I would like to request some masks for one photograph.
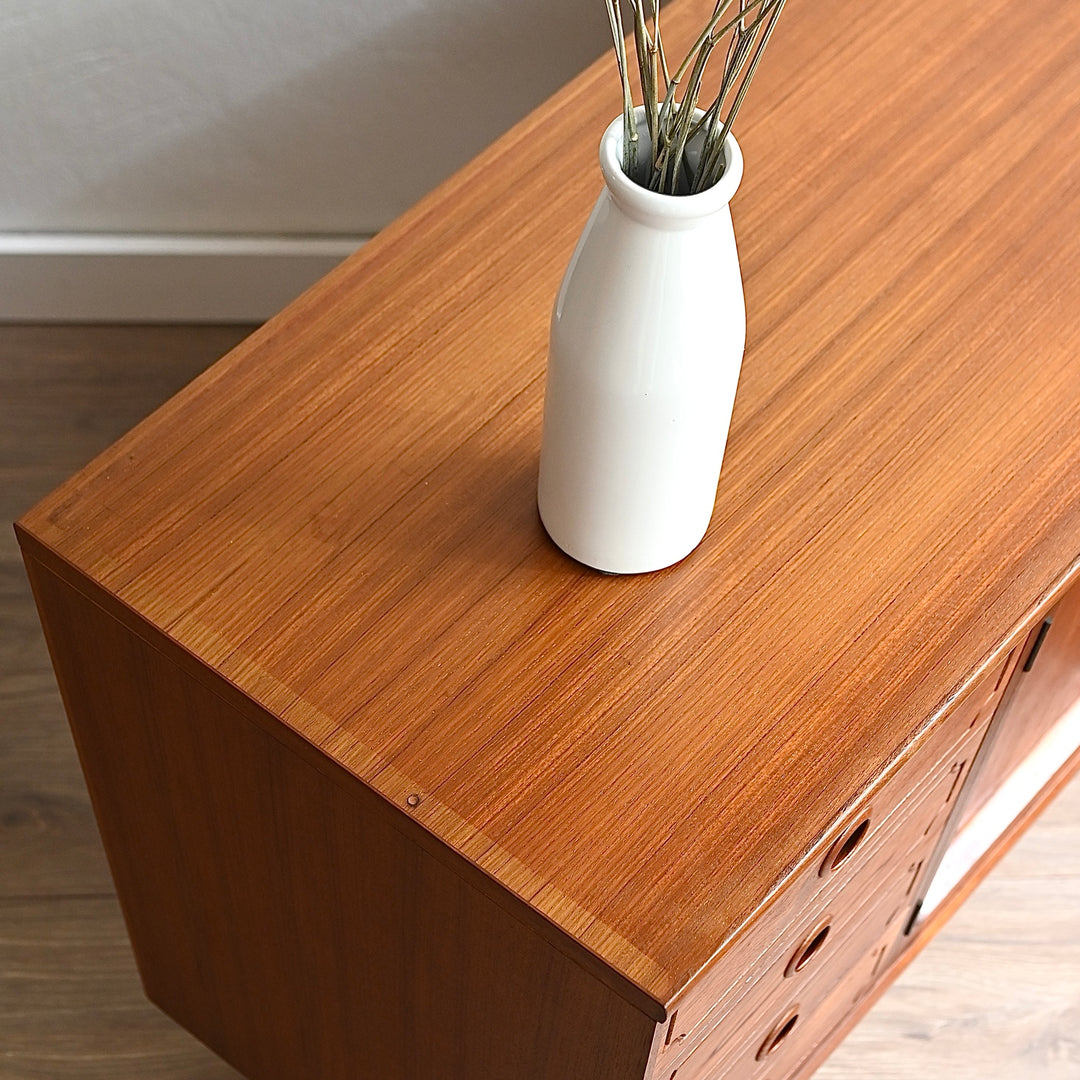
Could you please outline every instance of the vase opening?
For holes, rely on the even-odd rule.
[[[626,211],[639,220],[663,220],[676,227],[681,227],[725,208],[738,187],[743,171],[742,155],[734,136],[729,132],[723,144],[724,169],[715,184],[698,192],[690,193],[688,177],[683,182],[686,193],[673,195],[651,190],[646,179],[646,171],[650,169],[651,147],[647,121],[643,106],[638,106],[635,113],[638,136],[637,166],[629,176],[623,167],[624,120],[620,114],[609,125],[600,141],[599,157],[606,184],[616,202]],[[701,131],[687,145],[686,156],[692,168],[697,166],[705,133]],[[698,117],[705,115],[702,110],[695,110]]]
[[[628,171],[623,160],[625,124],[620,116],[617,126],[617,147],[620,169],[627,178],[637,186],[654,193],[682,197],[691,196],[692,180],[699,166],[705,135],[704,128],[695,133],[687,142],[674,193],[656,191],[651,185],[654,178],[653,161],[653,143],[644,106],[636,106],[634,113],[635,129],[637,137],[632,162]],[[730,135],[724,142],[721,172],[711,187],[721,184],[734,163],[729,143]],[[704,115],[703,109],[695,109],[695,119],[700,120]]]

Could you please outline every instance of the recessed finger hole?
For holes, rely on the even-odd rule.
[[[830,873],[839,869],[854,853],[861,845],[870,830],[870,818],[866,817],[851,829],[835,844],[826,857],[822,867],[822,874]]]
[[[777,1051],[795,1028],[799,1018],[799,1014],[796,1007],[781,1021],[774,1027],[766,1037],[758,1051],[756,1059],[760,1061]]]
[[[785,977],[789,977],[801,971],[817,956],[829,937],[831,930],[831,923],[827,921],[806,938],[791,958],[785,971]]]

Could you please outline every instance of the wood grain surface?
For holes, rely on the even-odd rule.
[[[946,821],[959,767],[972,756],[985,734],[990,715],[980,715],[979,707],[996,675],[992,670],[975,692],[942,723],[909,761],[875,792],[872,806],[853,815],[848,829],[841,831],[837,846],[865,821],[870,823],[863,840],[837,872],[822,874],[812,865],[741,934],[725,955],[672,1004],[675,1015],[653,1075],[664,1080],[707,1038],[714,1048],[708,1056],[722,1061],[725,1042],[764,1036],[762,1011],[772,1015],[797,1003],[805,1007],[799,1036],[792,1042],[804,1043],[803,1027],[826,1035],[837,1019],[815,1015],[810,1023],[808,991],[820,974],[815,968],[830,969],[827,980],[833,985],[853,968],[884,968],[885,955],[875,964],[874,949],[896,941],[907,918],[922,867],[933,852]],[[836,932],[814,968],[797,978],[785,975],[786,962],[799,941],[828,915]],[[797,1066],[800,1057],[786,1051],[776,1070]],[[860,986],[869,979],[864,971],[856,982]],[[854,927],[864,924],[867,929],[853,936]],[[757,1046],[742,1047],[751,1057]],[[880,941],[891,926],[889,942]],[[831,850],[822,865],[831,865]],[[748,1033],[742,1029],[753,1016]]]
[[[566,1080],[635,1080],[644,1076],[656,1025],[651,1018],[457,873],[455,867],[420,848],[380,798],[348,776],[327,775],[195,680],[65,582],[30,561],[27,568],[38,605],[47,615],[45,631],[147,996],[247,1076],[261,1080],[354,1080],[359,1075],[394,1080]]]
[[[582,76],[22,520],[28,547],[50,549],[396,805],[421,792],[414,818],[660,1002],[672,998],[804,858],[844,811],[1064,579],[1080,551],[1080,399],[1075,358],[1080,345],[1076,157],[1080,141],[1080,19],[1072,6],[965,0],[949,7],[873,0],[862,4],[794,5],[770,47],[739,129],[748,169],[734,208],[750,311],[747,353],[713,525],[702,547],[681,565],[650,576],[616,580],[584,570],[551,547],[536,518],[534,492],[547,318],[559,277],[599,186],[595,143],[619,102],[608,58]],[[687,39],[702,10],[688,0],[670,7],[671,41]]]
[[[0,532],[0,567],[5,585],[0,599],[0,950],[0,1079],[5,1080],[230,1080],[238,1074],[144,1000],[110,881],[12,534]],[[826,1080],[872,1076],[893,1080],[1072,1080],[1080,1066],[1075,1030],[1080,998],[1080,898],[1076,897],[1080,849],[1080,781],[1073,782],[817,1074]],[[0,328],[0,512],[10,520],[191,377],[242,334],[223,328]]]
[[[238,1074],[151,1005],[143,994],[14,535],[8,527],[0,530],[0,1076],[5,1080],[233,1080]],[[155,327],[9,326],[0,328],[0,519],[11,521],[244,337],[251,327]]]
[[[958,827],[968,823],[1020,763],[1034,750],[1038,743],[1080,698],[1080,590],[1074,589],[1049,613],[1052,621],[1044,635],[1041,622],[1031,634],[1020,659],[1021,667],[1008,703],[1007,722],[995,727],[1000,729],[981,757],[978,772],[965,792]]]

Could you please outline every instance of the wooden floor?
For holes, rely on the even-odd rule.
[[[225,1080],[237,1074],[143,999],[12,532],[0,530],[0,1080]],[[822,1080],[1080,1080],[1080,782],[1072,783],[817,1075]],[[245,335],[245,328],[0,327],[0,516],[10,521]]]

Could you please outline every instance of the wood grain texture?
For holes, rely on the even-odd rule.
[[[982,738],[990,716],[976,716],[986,690],[986,677],[960,707],[955,709],[911,759],[876,791],[872,806],[851,816],[852,828],[868,818],[871,824],[862,843],[837,872],[821,877],[818,866],[811,866],[784,890],[780,898],[757,913],[754,920],[723,955],[672,1004],[676,1016],[657,1055],[654,1076],[665,1080],[707,1035],[717,1050],[736,1033],[743,1038],[747,1019],[764,1008],[771,1013],[802,999],[803,977],[792,981],[784,974],[790,952],[827,915],[836,927],[835,946],[849,937],[852,922],[863,922],[869,909],[887,905],[879,925],[869,929],[870,938],[875,942],[887,925],[906,922],[916,880],[944,827],[958,763],[971,759]],[[888,884],[902,880],[898,895],[889,894]],[[720,1027],[727,1029],[728,1035],[709,1033]]]
[[[1072,589],[1050,613],[1053,621],[1028,671],[1023,670],[1039,636],[1041,624],[1032,632],[1019,659],[1021,668],[1016,676],[1000,720],[996,719],[987,752],[980,756],[979,769],[966,790],[959,824],[962,828],[985,804],[1006,778],[1080,697],[1080,589]]]
[[[210,692],[60,579],[31,562],[27,565],[82,763],[147,996],[246,1075],[261,1080],[345,1080],[361,1075],[397,1080],[563,1080],[567,1076],[609,1080],[635,1080],[645,1074],[656,1022],[413,842],[372,794],[350,777],[322,773]]]
[[[12,534],[0,532],[0,554],[9,558],[12,573],[0,607],[0,799],[61,789],[68,806],[81,797],[77,815],[49,809],[49,829],[23,822],[0,835],[0,1076],[5,1080],[225,1080],[238,1074],[144,1000],[119,910],[112,896],[85,896],[111,889],[73,750]],[[836,1080],[874,1075],[887,1080],[1070,1080],[1076,1068],[1070,1017],[1075,1005],[1077,919],[1072,887],[1080,844],[1080,782],[1074,781],[992,873],[956,922],[966,941],[954,946],[949,923],[821,1069],[820,1077]],[[0,499],[10,518],[203,368],[239,332],[176,327],[90,328],[0,327],[0,439],[9,435],[0,464],[5,480]]]
[[[1004,859],[943,925],[931,927],[916,958],[814,1074],[815,1080],[853,1080],[873,1076],[888,1080],[950,1080],[976,1078],[1071,1080],[1080,1074],[1080,922],[1080,780],[1073,780]]]
[[[890,819],[891,832],[878,840],[878,850],[855,871],[841,894],[825,897],[809,909],[820,919],[827,911],[835,920],[836,940],[808,976],[787,980],[778,964],[764,970],[744,960],[727,969],[731,977],[740,979],[745,998],[754,1001],[755,1009],[741,1011],[737,1023],[720,1025],[677,1067],[679,1080],[742,1078],[754,1073],[757,1054],[774,1022],[798,1014],[797,1026],[768,1059],[769,1076],[802,1078],[800,1067],[822,1044],[833,1044],[830,1035],[875,990],[888,981],[891,955],[904,940],[903,933],[921,872],[946,823],[942,808],[955,794],[956,764],[971,757],[981,741],[990,717],[988,712],[938,764],[929,783],[913,782],[911,795]],[[788,890],[784,900],[747,930],[724,959],[729,966],[746,942],[759,935],[772,916],[782,918],[793,890]],[[949,719],[965,729],[972,714],[977,714],[986,690],[985,684]],[[670,1072],[661,1054],[654,1077],[669,1080]],[[799,915],[788,910],[787,940],[799,940],[791,931]],[[903,769],[889,785],[903,785],[907,771]]]
[[[252,327],[148,327],[135,331],[119,327],[7,326],[0,331],[0,520],[11,521],[241,340]],[[111,894],[112,888],[40,628],[13,532],[3,527],[0,532],[0,842],[6,872],[0,878],[0,897]]]
[[[140,984],[31,595],[12,531],[0,529],[0,1078],[11,1080],[223,1080],[239,1075],[146,1001]],[[250,332],[251,327],[9,326],[0,327],[0,517],[8,522],[136,423]]]
[[[0,335],[0,518],[13,520],[182,387],[249,333],[252,327],[147,327],[134,331],[124,327],[4,326]],[[0,598],[4,628],[0,639],[0,696],[5,701],[55,694],[55,683],[14,535],[8,528],[0,529]]]
[[[886,996],[894,984],[991,873],[1053,801],[1064,791],[1066,807],[1075,806],[1076,792],[1080,785],[1075,776],[1080,769],[1079,751],[1062,765],[1051,779],[996,838],[991,845],[927,917],[916,925],[905,948],[894,956],[886,972],[789,1080],[808,1080],[880,999]],[[1069,915],[1050,932],[1051,937],[1058,935],[1064,946],[1063,958],[1068,964],[1069,950],[1080,925],[1073,902],[1067,895],[1064,909]],[[1061,860],[1056,856],[1041,863],[1041,868],[1051,879],[1060,870],[1064,879],[1069,879],[1071,859]],[[1051,1007],[1042,1015],[1052,1042],[1059,1023],[1057,1012]],[[1029,913],[1034,918],[1044,902],[1054,909],[1055,902],[1040,889]],[[1076,850],[1075,838],[1066,831],[1058,833],[1058,839],[1064,839],[1070,853]],[[1020,940],[1016,955],[1022,968],[1028,958]],[[1023,1075],[1038,1068],[1030,1057]],[[1071,973],[1059,982],[1070,986]],[[1011,972],[999,971],[997,977],[1011,976]],[[1053,1060],[1042,1062],[1042,1067],[1051,1068]],[[965,1061],[960,1070],[968,1067]]]
[[[238,1074],[147,1001],[135,972],[130,943],[114,896],[70,896],[0,899],[0,1075],[5,1080],[240,1080]],[[5,865],[5,885],[12,880]]]
[[[965,1],[948,9],[876,0],[860,5],[794,5],[774,39],[739,129],[748,171],[734,207],[750,313],[746,360],[713,524],[703,546],[683,564],[652,576],[615,581],[571,564],[544,539],[533,503],[547,318],[556,285],[599,184],[594,145],[619,103],[608,59],[584,75],[22,520],[27,548],[68,564],[395,805],[420,792],[414,819],[661,1003],[669,1001],[822,841],[831,825],[1066,579],[1080,549],[1080,395],[1076,371],[1080,290],[1075,161],[1080,142],[1080,20],[1069,6]],[[685,41],[701,10],[688,2],[672,5],[668,28]]]

